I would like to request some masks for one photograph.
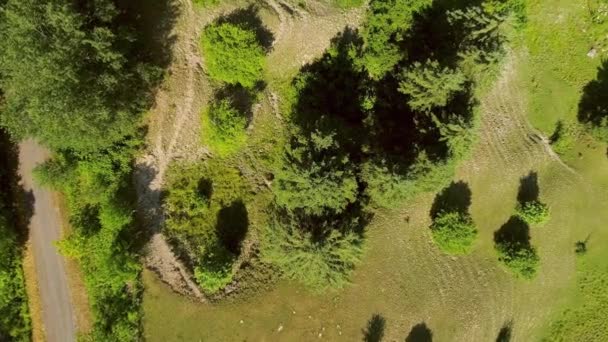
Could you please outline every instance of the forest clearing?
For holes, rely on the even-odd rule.
[[[0,172],[0,232],[0,340],[167,341],[593,341],[608,341],[608,248],[608,96],[608,0],[176,0],[144,1],[0,0],[0,137],[5,169]],[[61,220],[70,225],[59,242],[39,238],[37,248],[69,258],[68,268],[39,266],[56,259],[31,259],[27,235],[60,231],[55,225]],[[50,159],[31,166],[33,140],[50,150]],[[49,215],[50,191],[62,194],[56,220],[38,221]],[[31,273],[52,270],[52,276],[61,280],[32,284]],[[16,172],[16,153],[21,140],[21,159],[25,161],[24,185]],[[77,330],[58,337],[64,323]],[[63,317],[51,317],[55,309],[70,313]],[[61,285],[61,297],[47,289]]]

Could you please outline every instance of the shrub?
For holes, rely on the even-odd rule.
[[[434,220],[431,226],[431,230],[433,239],[440,249],[446,253],[455,255],[466,254],[470,252],[478,233],[471,217],[467,214],[456,212],[440,212]]]
[[[565,122],[560,119],[557,123],[556,128],[551,138],[551,144],[554,151],[561,155],[568,153],[574,146],[581,135],[583,131],[582,127],[577,123],[573,121],[569,121]]]
[[[320,291],[330,288],[341,288],[349,282],[349,277],[356,265],[360,261],[363,251],[363,238],[357,233],[350,231],[328,230],[321,237],[305,231],[293,223],[282,224],[275,220],[263,230],[262,243],[262,259],[277,266],[282,272],[284,277],[295,280],[315,291]]]
[[[537,200],[529,201],[523,203],[519,203],[516,209],[517,216],[519,216],[522,220],[531,225],[541,225],[547,222],[550,215],[549,211],[549,207],[545,204]]]
[[[211,251],[202,250],[201,254],[205,256],[202,259],[200,264],[194,268],[194,275],[197,282],[205,292],[212,294],[216,293],[227,285],[231,283],[234,275],[232,271],[232,266],[236,256],[224,248],[220,245],[215,245]]]
[[[202,117],[202,126],[203,142],[207,144],[215,152],[222,156],[226,156],[235,152],[245,143],[246,137],[246,133],[245,129],[247,124],[247,120],[243,114],[232,105],[230,101],[225,99],[211,105],[208,111],[203,112]]]
[[[539,258],[534,248],[530,246],[519,246],[515,244],[505,243],[500,243],[496,245],[496,249],[499,255],[499,260],[512,271],[517,275],[525,279],[532,279],[536,275],[539,264]]]
[[[222,23],[220,24],[213,24],[205,28],[201,42],[210,76],[215,79],[221,81],[234,85],[239,84],[244,87],[249,88],[253,88],[258,81],[262,79],[265,61],[264,58],[265,53],[263,48],[257,39],[255,32],[231,23]]]
[[[248,225],[247,212],[242,200],[248,198],[248,190],[238,170],[222,162],[213,161],[205,164],[177,164],[172,167],[168,175],[168,188],[164,203],[166,214],[166,228],[168,234],[191,259],[194,266],[194,273],[196,281],[207,294],[216,293],[233,280],[232,264],[236,259]]]

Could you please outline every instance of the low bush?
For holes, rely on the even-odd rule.
[[[206,61],[209,73],[213,79],[233,85],[239,84],[244,87],[248,88],[252,88],[263,78],[263,74],[265,62],[265,54],[264,49],[258,40],[254,31],[247,29],[236,24],[227,23],[215,23],[206,27],[203,33],[201,44]]]
[[[537,200],[532,201],[528,201],[523,203],[519,203],[516,208],[516,212],[517,216],[527,223],[531,225],[541,225],[545,223],[549,220],[550,214],[548,205],[545,204]]]
[[[556,128],[551,138],[551,143],[553,150],[557,153],[561,155],[565,155],[572,149],[583,132],[583,129],[580,124],[572,121],[563,121],[561,120],[557,122]]]
[[[539,266],[540,260],[534,248],[530,243],[529,227],[527,223],[517,216],[513,216],[494,234],[495,249],[498,255],[498,260],[516,275],[525,279],[532,279],[536,274]]]
[[[478,234],[476,227],[470,215],[457,212],[440,212],[434,220],[431,226],[433,240],[441,250],[449,254],[459,255],[468,253],[471,251]]]
[[[232,281],[232,265],[240,251],[240,245],[246,234],[248,227],[247,210],[243,201],[249,197],[248,188],[238,170],[221,161],[213,161],[208,163],[190,164],[177,164],[172,167],[168,175],[168,187],[164,201],[166,216],[165,230],[170,238],[181,243],[179,247],[194,265],[195,278],[203,290],[210,294],[216,293]]]
[[[203,142],[211,148],[211,150],[221,156],[227,156],[237,151],[242,147],[246,140],[246,133],[247,119],[243,113],[233,106],[229,100],[225,99],[212,104],[209,109],[202,114],[202,133]]]
[[[540,259],[536,253],[535,249],[530,246],[524,247],[515,245],[513,244],[505,243],[503,244],[497,244],[496,249],[499,255],[499,260],[513,272],[525,279],[532,279],[536,275],[538,268]]]

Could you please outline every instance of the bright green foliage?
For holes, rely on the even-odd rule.
[[[540,260],[534,248],[530,246],[521,246],[515,243],[505,243],[501,244],[497,244],[496,249],[499,255],[499,260],[513,272],[517,275],[525,279],[530,279],[534,278],[537,272]]]
[[[70,1],[42,0],[9,0],[0,15],[0,68],[4,77],[0,82],[5,94],[5,113],[1,121],[15,136],[34,136],[53,148],[72,149],[80,151],[97,149],[109,146],[131,132],[147,102],[146,89],[159,74],[157,69],[144,63],[135,63],[128,58],[141,50],[129,28],[121,25],[116,6],[109,0],[96,1],[94,6],[76,6]]]
[[[399,47],[399,43],[403,41],[407,32],[411,28],[413,15],[431,4],[431,0],[371,0],[367,13],[367,20],[364,25],[362,36],[364,43],[363,51],[360,62],[361,66],[368,72],[371,78],[377,80],[381,78],[388,72],[393,69],[396,64],[405,57]]]
[[[312,134],[310,138],[299,137],[303,145],[286,151],[286,160],[282,169],[277,172],[274,189],[277,203],[281,206],[290,210],[300,210],[311,215],[319,215],[329,212],[340,212],[357,199],[358,185],[351,164],[346,156],[332,152],[340,148],[332,135],[323,135],[317,132]],[[315,160],[314,155],[318,154],[325,156],[320,160]]]
[[[542,225],[548,221],[550,215],[549,210],[549,206],[537,200],[521,203],[519,203],[516,209],[517,214],[522,220],[531,225]]]
[[[204,164],[177,164],[169,171],[168,189],[164,204],[167,218],[165,224],[166,233],[172,238],[180,242],[180,248],[193,260],[195,279],[208,294],[216,293],[232,281],[232,266],[240,249],[240,243],[246,233],[248,222],[246,209],[242,203],[248,196],[248,188],[237,169],[220,162],[213,162]]]
[[[360,261],[363,251],[363,239],[359,234],[348,231],[344,232],[334,229],[328,230],[325,236],[319,237],[303,230],[295,223],[279,224],[275,221],[270,223],[264,232],[262,243],[262,259],[278,266],[283,273],[285,277],[296,280],[314,290],[321,291],[330,288],[340,288],[347,284],[349,277],[355,266]]]
[[[243,113],[234,107],[228,99],[223,99],[216,103],[213,103],[209,109],[202,114],[202,130],[203,142],[209,145],[212,151],[217,153],[221,156],[226,156],[235,152],[245,143],[246,137],[245,129],[247,124],[247,120]]]
[[[470,253],[476,240],[478,231],[470,215],[457,212],[441,212],[434,218],[431,229],[433,240],[441,250],[449,254],[457,255]]]
[[[411,66],[403,71],[399,89],[401,93],[408,95],[408,103],[412,109],[422,111],[428,111],[435,107],[445,107],[455,94],[463,90],[466,79],[465,75],[461,71],[439,66],[438,62],[429,60],[424,63],[416,62]]]
[[[210,76],[219,81],[234,85],[239,84],[246,88],[253,88],[257,82],[261,80],[263,75],[265,60],[265,53],[263,48],[257,39],[255,32],[231,23],[216,23],[205,28],[201,41],[201,44],[206,61]]]
[[[201,251],[201,254],[204,255],[200,264],[194,268],[194,275],[197,282],[207,293],[216,293],[232,282],[233,278],[232,266],[235,260],[235,256],[227,250],[216,245],[213,251]]]
[[[124,194],[131,192],[131,158],[139,144],[138,140],[127,139],[120,144],[107,150],[89,154],[80,158],[68,153],[56,155],[54,159],[37,170],[38,179],[44,183],[51,185],[65,194],[70,214],[70,222],[75,231],[65,240],[61,241],[60,246],[62,252],[78,261],[83,271],[85,283],[95,318],[93,330],[90,337],[94,340],[132,341],[139,339],[139,321],[141,317],[139,306],[139,298],[141,291],[139,280],[141,268],[136,253],[132,249],[134,233],[133,201]]]

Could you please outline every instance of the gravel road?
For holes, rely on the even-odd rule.
[[[30,236],[35,262],[37,281],[40,293],[42,310],[42,317],[46,342],[71,342],[76,340],[76,333],[75,320],[69,292],[68,278],[66,272],[65,260],[58,252],[54,244],[61,236],[61,218],[59,210],[54,202],[52,192],[45,188],[41,188],[34,183],[32,173],[33,168],[48,158],[48,152],[34,141],[29,140],[21,143],[19,156],[20,166],[20,172],[25,190],[33,194],[33,215],[30,222]]]

